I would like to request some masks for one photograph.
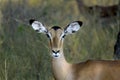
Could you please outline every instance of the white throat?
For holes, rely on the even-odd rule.
[[[70,73],[71,71],[70,70],[71,64],[68,63],[64,57],[64,55],[60,53],[60,56],[58,57],[53,57],[52,60],[52,67],[54,75],[54,76],[56,79],[57,80],[66,80],[66,79]]]

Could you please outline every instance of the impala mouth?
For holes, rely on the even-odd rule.
[[[58,55],[54,55],[55,58],[56,56],[56,58],[60,56]]]
[[[60,54],[58,53],[53,53],[53,55],[52,53],[53,57],[58,58],[60,57]]]

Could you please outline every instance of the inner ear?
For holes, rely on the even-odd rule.
[[[39,33],[43,33],[46,34],[48,30],[46,28],[42,23],[33,19],[30,19],[29,22],[33,29]]]
[[[83,24],[82,21],[75,21],[71,23],[64,29],[65,35],[74,33],[78,31],[82,25]]]

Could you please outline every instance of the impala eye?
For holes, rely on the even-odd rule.
[[[60,37],[60,39],[66,38],[64,37],[66,36],[63,32]]]
[[[63,35],[62,38],[63,38],[67,35]]]
[[[46,34],[49,39],[51,39],[51,34],[49,32]]]
[[[49,39],[51,37],[47,34],[46,34]]]

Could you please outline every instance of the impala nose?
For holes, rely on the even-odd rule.
[[[60,52],[60,50],[54,51],[53,49],[52,52],[56,54]]]
[[[52,56],[56,58],[60,57],[60,50],[54,51],[53,49],[52,52]]]

